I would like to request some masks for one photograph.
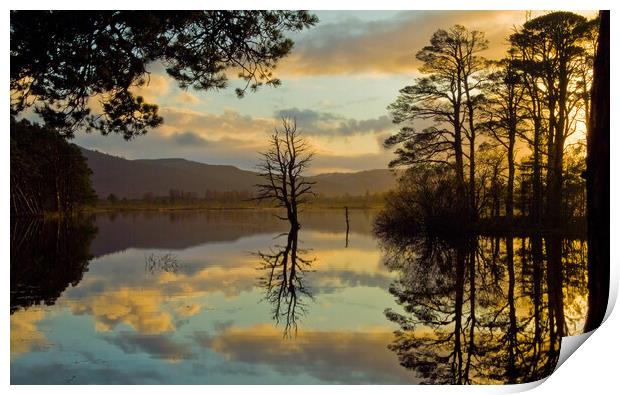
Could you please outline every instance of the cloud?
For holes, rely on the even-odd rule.
[[[110,290],[104,294],[98,294],[85,298],[78,303],[71,303],[72,313],[78,315],[89,315],[95,320],[95,330],[102,332],[110,332],[118,325],[122,323],[127,324],[135,330],[147,334],[156,334],[174,331],[175,327],[172,314],[160,308],[166,298],[159,290],[151,289],[145,289],[138,292],[128,287],[121,287],[115,290]]]
[[[346,287],[374,287],[384,289],[388,289],[392,281],[391,277],[381,273],[363,272],[355,273],[345,270],[330,270],[329,273],[313,273],[313,289],[319,290],[321,294],[336,293]]]
[[[270,118],[264,118],[255,116],[245,115],[233,110],[226,110],[219,114],[195,111],[176,107],[163,107],[160,113],[164,119],[164,125],[158,129],[165,134],[177,133],[180,131],[185,131],[190,130],[204,138],[211,140],[224,137],[233,137],[250,136],[263,133],[274,126],[274,120]]]
[[[44,311],[37,309],[32,309],[28,310],[19,310],[10,315],[10,351],[11,359],[34,350],[39,350],[45,347],[48,343],[45,336],[37,327],[38,323],[44,319]]]
[[[398,357],[388,350],[387,346],[393,339],[393,333],[387,328],[375,330],[361,330],[356,332],[342,331],[303,331],[294,339],[283,339],[281,330],[269,325],[256,325],[248,328],[230,327],[215,335],[211,336],[203,332],[195,332],[194,339],[198,344],[224,355],[231,360],[252,364],[266,365],[280,373],[290,375],[307,374],[321,380],[335,383],[358,384],[362,382],[379,383],[415,383],[415,374],[398,365]]]
[[[170,138],[178,144],[184,146],[201,146],[206,145],[208,141],[206,139],[191,131],[186,131],[188,132],[174,133],[173,136]]]
[[[220,114],[207,113],[172,107],[164,107],[161,112],[165,123],[160,129],[164,134],[176,134],[175,141],[180,138],[182,142],[195,143],[196,136],[209,141],[219,138],[245,138],[247,142],[252,137],[259,139],[263,144],[265,135],[275,127],[279,127],[282,117],[295,118],[299,128],[306,136],[316,136],[339,137],[360,134],[369,134],[383,132],[393,127],[391,120],[385,115],[377,118],[361,119],[348,118],[340,114],[329,112],[321,112],[310,109],[288,108],[275,111],[272,117],[265,117],[245,115],[233,110],[226,110]]]
[[[185,305],[178,306],[175,311],[178,316],[183,317],[190,317],[199,314],[202,308],[203,307],[199,304],[183,304]]]
[[[100,367],[95,363],[84,364],[80,366],[79,374],[76,376],[76,367],[74,363],[68,362],[63,363],[54,361],[50,358],[42,358],[31,364],[19,366],[11,369],[11,384],[25,384],[29,385],[36,384],[58,384],[62,385],[71,384],[152,384],[165,383],[168,377],[152,369],[137,368],[135,367],[129,370],[125,366],[121,367],[109,367],[111,366]]]
[[[106,341],[119,347],[125,354],[145,353],[155,359],[162,359],[171,362],[177,362],[189,359],[195,359],[196,355],[191,349],[190,345],[176,342],[168,336],[162,335],[149,335],[126,332],[122,332],[113,337],[105,337]]]
[[[383,132],[393,127],[390,118],[384,115],[377,118],[361,119],[349,118],[337,113],[316,111],[311,109],[288,108],[275,111],[272,117],[264,117],[241,114],[237,111],[228,109],[219,114],[201,112],[175,107],[164,107],[161,111],[164,121],[164,125],[156,130],[165,135],[172,135],[174,140],[183,145],[190,145],[199,141],[203,143],[220,139],[242,139],[251,145],[264,144],[266,133],[270,132],[275,127],[279,127],[283,117],[295,118],[300,129],[307,136],[339,137]]]
[[[363,154],[347,155],[328,153],[322,153],[314,157],[312,170],[314,174],[318,174],[328,172],[348,172],[357,171],[361,169],[386,169],[389,161],[393,159],[393,155],[391,151],[387,150],[376,153],[369,153]]]
[[[145,85],[131,89],[132,93],[137,96],[142,96],[148,103],[158,103],[160,98],[168,94],[170,90],[171,78],[166,75],[156,73],[152,73],[146,78]]]
[[[498,58],[503,56],[506,46],[506,39],[514,27],[523,23],[526,16],[525,11],[478,11],[410,11],[402,12],[391,18],[379,20],[364,20],[353,17],[335,22],[320,24],[298,38],[292,54],[281,63],[280,70],[281,74],[298,75],[318,75],[362,73],[414,73],[419,63],[415,58],[416,52],[428,43],[433,33],[440,28],[446,29],[456,24],[461,24],[469,28],[484,31],[490,43],[485,55],[490,58]],[[534,12],[534,16],[538,14],[543,12]]]
[[[338,114],[327,112],[319,112],[309,109],[288,108],[276,111],[274,115],[275,120],[284,117],[295,118],[299,127],[305,135],[316,136],[338,137],[347,136],[358,134],[379,133],[391,128],[393,124],[387,116],[382,116],[372,119],[359,120],[352,118],[347,118]]]
[[[347,135],[358,133],[375,133],[382,132],[394,126],[390,118],[386,116],[380,116],[379,118],[373,119],[368,119],[359,121],[354,119],[349,119],[345,122],[341,123],[338,129],[340,133]]]
[[[181,91],[178,95],[176,99],[179,103],[191,105],[195,105],[200,103],[200,99],[196,96],[189,92],[185,91]]]
[[[79,134],[73,142],[84,147],[131,159],[150,159],[174,156],[211,164],[233,165],[246,169],[254,170],[260,153],[266,149],[269,134],[275,127],[279,127],[281,116],[296,117],[301,133],[309,139],[317,154],[311,170],[312,174],[317,174],[326,168],[330,170],[355,171],[386,167],[391,158],[392,154],[382,148],[382,141],[394,127],[388,116],[380,116],[376,118],[358,119],[346,117],[338,113],[316,111],[312,109],[295,107],[277,110],[270,116],[245,115],[233,110],[226,110],[221,113],[202,112],[174,107],[165,107],[160,111],[165,120],[164,125],[130,142],[114,135],[103,137],[92,134]]]

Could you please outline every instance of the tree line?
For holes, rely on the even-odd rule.
[[[143,194],[141,198],[131,200],[113,193],[103,196],[96,204],[138,203],[158,205],[192,204],[211,203],[247,203],[248,206],[271,206],[270,202],[255,199],[256,195],[255,191],[249,190],[234,190],[224,191],[207,188],[202,195],[196,192],[182,190],[175,188],[170,188],[167,194],[156,194],[152,192],[147,192]],[[318,192],[308,198],[307,204],[314,205],[340,207],[350,206],[363,208],[380,207],[384,204],[386,193],[381,192],[377,193],[371,193],[368,191],[363,195],[325,195]]]
[[[32,123],[26,120],[17,121],[11,117],[10,134],[10,157],[11,181],[10,185],[11,215],[22,215],[39,216],[47,212],[68,213],[82,205],[94,202],[96,198],[90,179],[91,171],[79,148],[54,131]]]
[[[427,45],[416,53],[422,76],[401,90],[397,100],[387,107],[400,130],[385,141],[386,147],[395,147],[396,157],[389,166],[407,168],[399,189],[388,198],[384,221],[400,221],[405,206],[430,219],[461,218],[460,223],[474,223],[483,218],[502,218],[510,225],[516,216],[525,217],[531,226],[558,227],[569,218],[585,215],[585,137],[591,107],[590,91],[599,22],[570,12],[554,12],[534,18],[529,18],[508,37],[509,46],[503,59],[491,61],[482,56],[489,44],[483,32],[458,25],[435,31]]]

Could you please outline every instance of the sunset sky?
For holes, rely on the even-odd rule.
[[[300,129],[311,141],[317,153],[311,173],[331,171],[354,171],[386,167],[392,156],[391,150],[382,148],[383,139],[398,128],[391,123],[386,107],[397,97],[399,89],[411,83],[418,74],[415,53],[426,44],[435,30],[458,24],[485,32],[490,43],[486,56],[492,59],[501,57],[506,47],[506,39],[516,25],[522,24],[526,17],[526,11],[314,11],[321,20],[314,28],[289,36],[296,42],[292,53],[279,64],[276,74],[283,82],[279,88],[262,87],[257,93],[249,93],[242,100],[235,97],[234,88],[240,83],[232,77],[228,89],[208,92],[180,89],[172,78],[167,77],[161,65],[152,64],[150,84],[136,92],[160,106],[160,113],[164,118],[164,125],[128,143],[118,136],[78,133],[74,142],[82,146],[130,159],[179,157],[211,164],[228,164],[251,170],[258,160],[258,153],[265,148],[266,139],[282,114],[296,117]],[[595,11],[579,12],[588,17],[595,17]]]

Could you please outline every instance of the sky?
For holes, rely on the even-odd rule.
[[[78,133],[74,141],[77,145],[129,159],[154,158],[182,158],[210,164],[226,164],[249,170],[254,170],[261,151],[265,150],[268,137],[283,115],[295,117],[300,131],[310,142],[316,154],[310,173],[348,172],[387,167],[387,163],[394,157],[392,150],[382,147],[385,138],[399,129],[392,122],[386,107],[396,99],[399,89],[412,83],[419,74],[415,53],[427,44],[434,31],[458,24],[485,32],[490,48],[483,54],[490,59],[500,59],[506,48],[506,40],[511,31],[526,19],[526,11],[312,11],[321,19],[318,24],[302,32],[287,35],[296,42],[292,52],[278,64],[275,75],[283,81],[279,88],[261,87],[258,92],[246,94],[242,99],[237,98],[233,89],[241,83],[232,78],[227,89],[216,91],[181,90],[172,78],[168,77],[160,64],[151,64],[149,85],[135,90],[148,101],[159,105],[165,124],[127,143],[121,136]],[[595,11],[580,12],[587,17],[595,17]],[[533,11],[534,16],[543,12]]]

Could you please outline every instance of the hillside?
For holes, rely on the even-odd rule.
[[[130,160],[86,149],[81,148],[93,173],[92,178],[94,188],[98,196],[104,198],[112,193],[121,198],[133,199],[143,197],[147,192],[157,196],[167,195],[171,189],[194,193],[202,197],[207,189],[220,192],[233,191],[252,191],[260,179],[259,175],[255,172],[240,169],[233,166],[206,164],[177,158],[165,159],[150,159]],[[367,192],[372,193],[386,192],[395,186],[395,176],[388,169],[378,169],[351,173],[327,173],[307,178],[316,182],[315,191],[325,196],[342,196],[346,194],[353,196],[363,195]]]

